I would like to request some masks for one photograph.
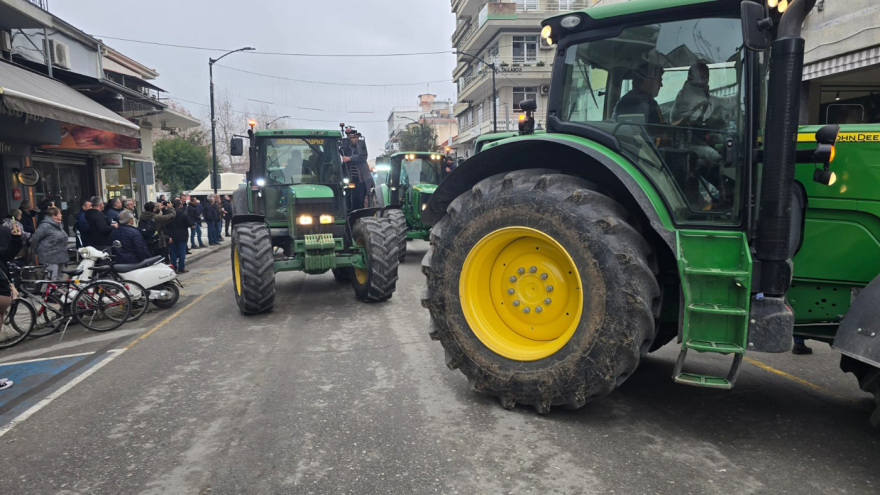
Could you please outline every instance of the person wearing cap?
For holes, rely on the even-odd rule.
[[[689,69],[687,79],[675,99],[670,112],[672,124],[686,127],[716,130],[724,126],[724,120],[717,117],[717,107],[709,92],[709,66],[701,61],[692,65]],[[696,132],[687,146],[697,157],[702,165],[718,166],[724,162],[721,154],[710,145],[720,140],[715,132],[706,133]]]
[[[664,124],[664,119],[658,104],[655,99],[662,85],[663,68],[658,65],[651,63],[643,63],[632,72],[633,88],[619,100],[613,112],[613,119],[618,121],[621,116],[639,115],[644,117],[644,123],[651,124]]]
[[[372,184],[372,178],[367,161],[367,153],[366,148],[360,141],[361,134],[352,129],[346,130],[348,140],[342,147],[343,156],[342,160],[348,167],[349,179],[355,186],[352,192],[352,208],[357,209],[364,208],[368,189]]]

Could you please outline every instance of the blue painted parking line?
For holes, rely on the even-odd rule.
[[[0,377],[8,378],[14,382],[13,386],[0,392],[0,425],[6,424],[10,420],[40,401],[49,392],[41,393],[35,392],[53,378],[86,360],[94,359],[94,352],[5,364],[0,365]],[[25,395],[29,396],[22,400],[20,399]],[[6,406],[14,404],[11,408]]]

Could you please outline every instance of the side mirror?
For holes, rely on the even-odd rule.
[[[524,100],[519,103],[521,110],[528,112],[532,112],[537,109],[537,105],[536,100]]]
[[[773,25],[773,20],[766,16],[764,6],[761,4],[750,1],[744,1],[741,5],[741,12],[742,30],[744,45],[749,49],[755,51],[764,51],[768,49],[770,45],[770,31]]]
[[[230,142],[230,154],[233,156],[242,156],[244,148],[243,145],[243,140],[240,138],[232,138]]]

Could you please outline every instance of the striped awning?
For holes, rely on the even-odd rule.
[[[880,46],[876,46],[866,49],[841,55],[804,66],[803,75],[803,80],[808,80],[840,73],[877,64],[880,64]]]

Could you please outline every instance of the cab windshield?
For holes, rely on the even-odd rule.
[[[738,224],[742,197],[745,139],[743,66],[745,53],[742,44],[740,20],[732,18],[708,18],[625,28],[618,36],[569,46],[564,54],[565,75],[562,105],[557,114],[562,121],[590,126],[611,134],[617,138],[625,155],[649,178],[661,193],[678,223]]]
[[[338,184],[341,180],[341,163],[338,151],[338,138],[308,137],[277,137],[279,138],[264,138],[261,148],[262,157],[265,164],[265,173],[268,184]]]
[[[442,179],[441,167],[441,163],[440,159],[432,159],[428,157],[417,156],[413,159],[409,159],[403,158],[401,166],[401,184],[406,185],[410,185],[427,184],[438,185]]]

